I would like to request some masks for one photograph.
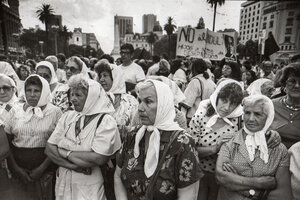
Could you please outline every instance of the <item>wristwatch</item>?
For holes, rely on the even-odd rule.
[[[255,193],[256,193],[254,189],[250,189],[249,192],[249,198],[250,198],[254,197]]]

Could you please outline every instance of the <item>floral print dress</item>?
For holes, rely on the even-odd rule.
[[[165,200],[172,200],[177,199],[177,190],[188,186],[198,181],[204,175],[199,167],[199,163],[198,154],[195,148],[195,144],[192,138],[188,134],[181,132],[176,139],[175,139],[168,152],[159,174],[158,178],[154,187],[153,198],[156,200],[164,199]],[[145,199],[145,194],[150,181],[151,177],[147,178],[144,172],[145,154],[145,138],[142,139],[140,143],[140,156],[137,158],[134,157],[134,153],[135,135],[139,128],[137,128],[128,134],[121,149],[117,155],[117,164],[121,169],[121,179],[123,184],[126,189],[128,199],[135,200],[140,200]],[[166,146],[167,146],[173,132],[174,131],[160,131],[161,135],[160,144],[160,150],[159,157],[161,157]]]

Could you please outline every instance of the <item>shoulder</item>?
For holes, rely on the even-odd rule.
[[[138,103],[137,99],[133,96],[129,94],[125,94],[127,93],[123,94],[122,93],[121,98],[126,101],[131,103],[135,103],[138,104]]]

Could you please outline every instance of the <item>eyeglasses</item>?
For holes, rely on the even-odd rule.
[[[65,66],[64,69],[66,71],[70,70],[73,74],[74,73],[78,72],[78,69],[72,66]]]
[[[4,87],[0,87],[0,91],[3,90],[5,92],[10,92],[13,87],[9,86],[2,86]]]
[[[131,53],[132,52],[126,51],[121,51],[120,54],[127,54],[127,55]]]
[[[294,87],[298,82],[299,87],[300,85],[300,80],[297,81],[296,79],[292,78],[288,79],[287,78],[286,85],[292,87]]]

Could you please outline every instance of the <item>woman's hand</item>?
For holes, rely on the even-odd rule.
[[[236,170],[231,164],[227,163],[223,163],[223,170],[229,172],[236,174],[238,174],[238,172]]]
[[[274,148],[278,146],[281,142],[281,138],[279,133],[278,132],[274,130],[271,130],[266,133],[267,142],[267,146],[270,148]]]
[[[14,167],[14,170],[17,176],[18,177],[20,178],[22,182],[26,183],[31,182],[33,182],[32,178],[29,176],[29,171],[27,171],[27,170],[20,167],[16,167],[15,169]]]
[[[39,167],[36,168],[30,171],[29,176],[32,178],[30,179],[36,180],[40,179],[44,172],[44,170],[43,170]]]
[[[272,176],[263,176],[255,178],[257,179],[258,183],[261,187],[262,188],[271,190],[276,188],[277,183],[276,182],[276,178]]]

